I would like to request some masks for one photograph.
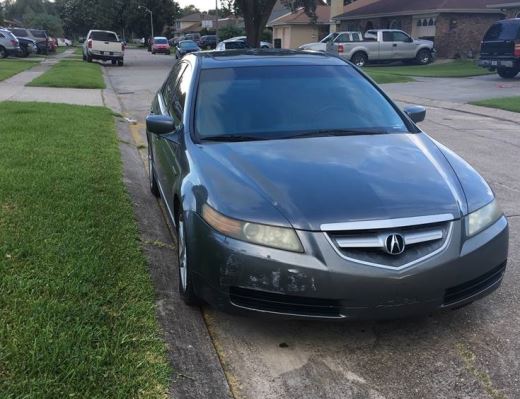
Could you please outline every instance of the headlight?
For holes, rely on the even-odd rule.
[[[492,202],[476,211],[468,215],[466,219],[466,232],[468,237],[473,236],[482,231],[497,221],[503,214],[495,199]]]
[[[296,252],[303,252],[303,248],[297,235],[294,229],[266,225],[242,221],[230,218],[223,215],[216,211],[208,205],[203,205],[202,216],[205,221],[216,230],[223,234],[239,240],[245,241],[265,246]]]

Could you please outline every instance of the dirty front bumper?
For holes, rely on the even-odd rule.
[[[205,223],[196,213],[190,213],[189,220],[188,253],[195,291],[204,300],[221,310],[236,313],[252,313],[311,319],[377,319],[406,317],[431,313],[440,309],[460,307],[484,296],[499,287],[505,270],[508,250],[508,224],[504,217],[483,232],[465,242],[461,241],[463,224],[460,220],[453,222],[453,234],[447,247],[440,253],[422,262],[401,270],[394,270],[360,264],[343,258],[337,253],[322,232],[298,232],[306,252],[301,254],[268,248],[232,239],[218,233]]]

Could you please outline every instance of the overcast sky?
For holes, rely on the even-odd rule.
[[[202,11],[205,11],[209,9],[214,9],[215,7],[215,0],[177,0],[181,7],[184,7],[189,5],[192,4],[194,5]]]

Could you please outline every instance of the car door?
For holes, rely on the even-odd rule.
[[[157,158],[154,159],[156,163],[161,187],[165,200],[171,211],[173,208],[174,189],[180,176],[181,169],[180,164],[181,147],[183,139],[179,133],[182,129],[183,125],[183,120],[186,98],[192,76],[192,66],[186,61],[180,63],[178,71],[172,75],[171,79],[163,96],[164,104],[163,115],[169,116],[173,118],[176,131],[168,135],[157,136],[156,153]]]
[[[405,33],[400,31],[394,31],[393,34],[393,40],[395,52],[394,53],[394,59],[410,59],[416,57],[416,46],[412,38]]]
[[[377,59],[382,60],[391,60],[395,58],[395,54],[397,45],[394,41],[394,37],[393,32],[389,31],[382,31],[382,39],[379,43],[379,53]]]

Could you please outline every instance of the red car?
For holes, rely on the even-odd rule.
[[[152,47],[151,52],[152,50],[152,54],[161,53],[163,53],[169,55],[171,54],[171,49],[168,40],[164,37],[155,37],[153,40]]]

